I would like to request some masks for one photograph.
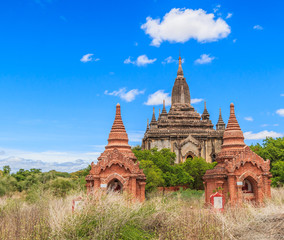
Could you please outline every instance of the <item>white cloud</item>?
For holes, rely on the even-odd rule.
[[[150,59],[146,56],[148,55],[142,55],[138,57],[137,58],[135,61],[132,61],[130,56],[126,59],[124,61],[125,64],[133,64],[139,66],[146,66],[146,65],[154,63],[157,59],[156,58],[152,59]]]
[[[129,142],[135,143],[139,143],[137,142],[141,143],[144,136],[144,131],[130,131],[128,132]]]
[[[220,10],[221,6],[219,3],[218,5],[215,5],[217,6],[213,9],[214,13],[218,12]]]
[[[131,64],[129,63],[134,64],[136,63],[133,61],[131,61],[131,57],[129,56],[128,58],[124,60],[124,64]]]
[[[270,125],[267,124],[262,124],[261,127],[266,127]]]
[[[263,30],[263,27],[259,25],[255,25],[254,27],[253,25],[253,29],[258,30]]]
[[[201,9],[195,10],[191,9],[187,9],[173,8],[169,13],[165,14],[162,20],[158,18],[159,19],[153,19],[150,17],[145,18],[147,22],[140,27],[153,39],[151,45],[158,47],[164,41],[168,41],[172,43],[178,42],[183,43],[191,39],[194,39],[201,43],[216,41],[220,39],[226,38],[231,32],[230,27],[221,17],[215,20],[215,16],[213,13],[209,14],[205,11]]]
[[[245,117],[244,119],[247,121],[253,121],[253,118],[251,117]]]
[[[237,39],[233,39],[233,43],[236,43]]]
[[[89,54],[85,54],[80,60],[82,62],[86,63],[87,62],[94,61],[98,61],[101,59],[97,58],[93,58],[93,55],[95,54],[87,53]]]
[[[226,17],[226,19],[228,19],[232,17],[234,15],[232,13],[228,13]]]
[[[126,102],[130,102],[134,100],[135,100],[136,96],[142,94],[144,94],[145,90],[139,91],[141,90],[135,89],[134,89],[127,91],[126,88],[122,88],[116,91],[110,92],[109,93],[106,89],[104,93],[104,94],[113,96],[117,96],[126,101]]]
[[[165,93],[164,90],[159,90],[154,93],[148,96],[148,98],[147,102],[143,103],[146,105],[159,105],[163,104],[163,100],[165,100],[166,107],[167,106],[171,105],[171,96],[170,98],[169,93]]]
[[[25,169],[38,168],[42,169],[44,171],[54,170],[71,172],[79,170],[88,166],[92,161],[96,162],[100,152],[66,152],[50,151],[36,152],[26,151],[14,149],[1,149],[0,164],[0,168],[6,165],[9,165],[13,171],[17,171],[21,168]]]
[[[278,109],[276,112],[277,114],[283,117],[284,117],[284,109]]]
[[[278,137],[283,137],[284,135],[281,133],[276,133],[278,132],[263,130],[265,131],[263,131],[256,133],[252,133],[251,131],[247,132],[244,133],[244,136],[246,140],[256,140],[265,139],[267,137],[277,138]]]
[[[197,59],[195,60],[195,64],[207,64],[212,62],[212,61],[216,58],[212,56],[211,58],[209,54],[202,54],[199,59]]]
[[[137,46],[138,46],[138,42],[135,42],[134,45]]]
[[[199,98],[194,98],[192,99],[191,100],[191,104],[196,104],[201,102],[205,99]]]
[[[175,60],[172,56],[168,56],[170,57],[165,58],[163,62],[161,63],[163,64],[176,63],[180,62],[176,59]],[[183,64],[185,60],[185,59],[183,57],[182,62]]]
[[[284,97],[284,94],[280,94],[281,97]]]

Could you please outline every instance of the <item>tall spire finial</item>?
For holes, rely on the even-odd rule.
[[[157,123],[155,115],[155,109],[153,106],[153,113],[152,118],[150,123],[151,129],[153,125],[157,125]]]
[[[201,114],[202,120],[209,120],[210,116],[207,110],[206,105],[206,101],[204,101],[204,110],[202,116]]]
[[[219,112],[219,117],[218,121],[216,125],[216,129],[219,130],[225,130],[225,126],[226,126],[222,118],[221,109],[220,107]]]
[[[146,131],[149,130],[149,119],[147,119],[147,126]]]
[[[181,56],[179,56],[179,65],[178,69],[177,76],[183,76],[182,62]]]

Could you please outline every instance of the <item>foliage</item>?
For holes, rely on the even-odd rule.
[[[60,197],[64,196],[73,189],[85,190],[85,176],[89,173],[90,166],[86,168],[76,172],[70,174],[66,172],[60,172],[53,170],[44,173],[39,169],[31,168],[33,169],[27,170],[21,169],[15,173],[10,174],[11,168],[8,166],[4,166],[1,172],[0,177],[0,196],[9,195],[16,191],[26,193],[26,199],[30,202],[34,202],[41,198],[42,191],[49,191],[56,196]]]
[[[277,161],[273,163],[272,166],[271,172],[273,176],[272,181],[272,186],[277,187],[282,186],[284,183],[284,161]]]
[[[262,145],[258,143],[255,145],[251,145],[250,148],[265,160],[268,159],[270,160],[271,164],[277,161],[284,161],[284,137],[280,138],[281,137],[277,138],[274,139],[270,137],[266,137],[268,138],[264,139]]]
[[[256,153],[264,159],[269,159],[270,161],[272,177],[272,186],[280,186],[284,184],[284,137],[280,138],[281,137],[277,138],[274,139],[270,137],[263,140],[263,141],[262,145],[258,143],[255,145],[251,145],[250,148]]]
[[[214,168],[214,165],[215,167],[217,163],[216,162],[212,163],[207,163],[203,158],[199,158],[195,157],[192,159],[187,159],[184,164],[184,167],[187,172],[193,177],[194,181],[192,185],[191,184],[191,188],[196,189],[200,189],[198,190],[204,189],[203,180],[202,178],[207,170],[210,169]]]
[[[159,186],[167,187],[172,186],[182,186],[186,185],[192,188],[197,189],[203,189],[203,182],[202,178],[206,171],[214,167],[216,163],[212,164],[207,162],[201,158],[187,159],[185,163],[175,164],[175,153],[173,153],[168,149],[163,149],[159,151],[155,148],[148,150],[143,150],[138,146],[132,149],[132,150],[140,163],[140,166],[143,170],[147,178],[146,192],[149,192],[155,189]]]

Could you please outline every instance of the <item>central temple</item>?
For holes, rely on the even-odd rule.
[[[225,124],[222,118],[220,108],[219,119],[215,130],[210,118],[210,116],[206,107],[206,101],[204,104],[204,111],[201,117],[191,104],[191,101],[189,88],[183,73],[181,56],[179,59],[179,65],[176,79],[172,90],[171,101],[171,106],[168,114],[165,107],[165,101],[163,101],[163,108],[157,120],[156,119],[154,108],[151,122],[147,124],[147,128],[142,141],[142,148],[147,149],[158,148],[158,150],[165,148],[169,148],[172,152],[176,153],[176,163],[184,162],[187,158],[200,157],[204,158],[207,162],[211,162],[215,161],[216,155],[221,151],[221,147],[223,140],[223,135],[225,128]]]

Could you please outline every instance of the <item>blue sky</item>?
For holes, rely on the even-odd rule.
[[[139,144],[145,130],[147,118],[151,118],[153,105],[158,113],[163,98],[169,99],[176,75],[179,50],[184,61],[183,67],[195,108],[202,114],[205,99],[213,124],[217,122],[219,108],[221,107],[224,121],[228,121],[229,103],[234,102],[238,120],[249,144],[262,141],[265,136],[284,136],[284,72],[283,61],[284,49],[283,12],[284,2],[277,0],[263,1],[161,0],[128,1],[54,0],[13,0],[0,2],[0,104],[1,108],[0,127],[0,167],[9,163],[13,169],[38,167],[46,170],[52,168],[69,171],[78,169],[95,160],[104,149],[114,117],[116,102],[121,104],[123,120],[129,136],[131,145]]]

